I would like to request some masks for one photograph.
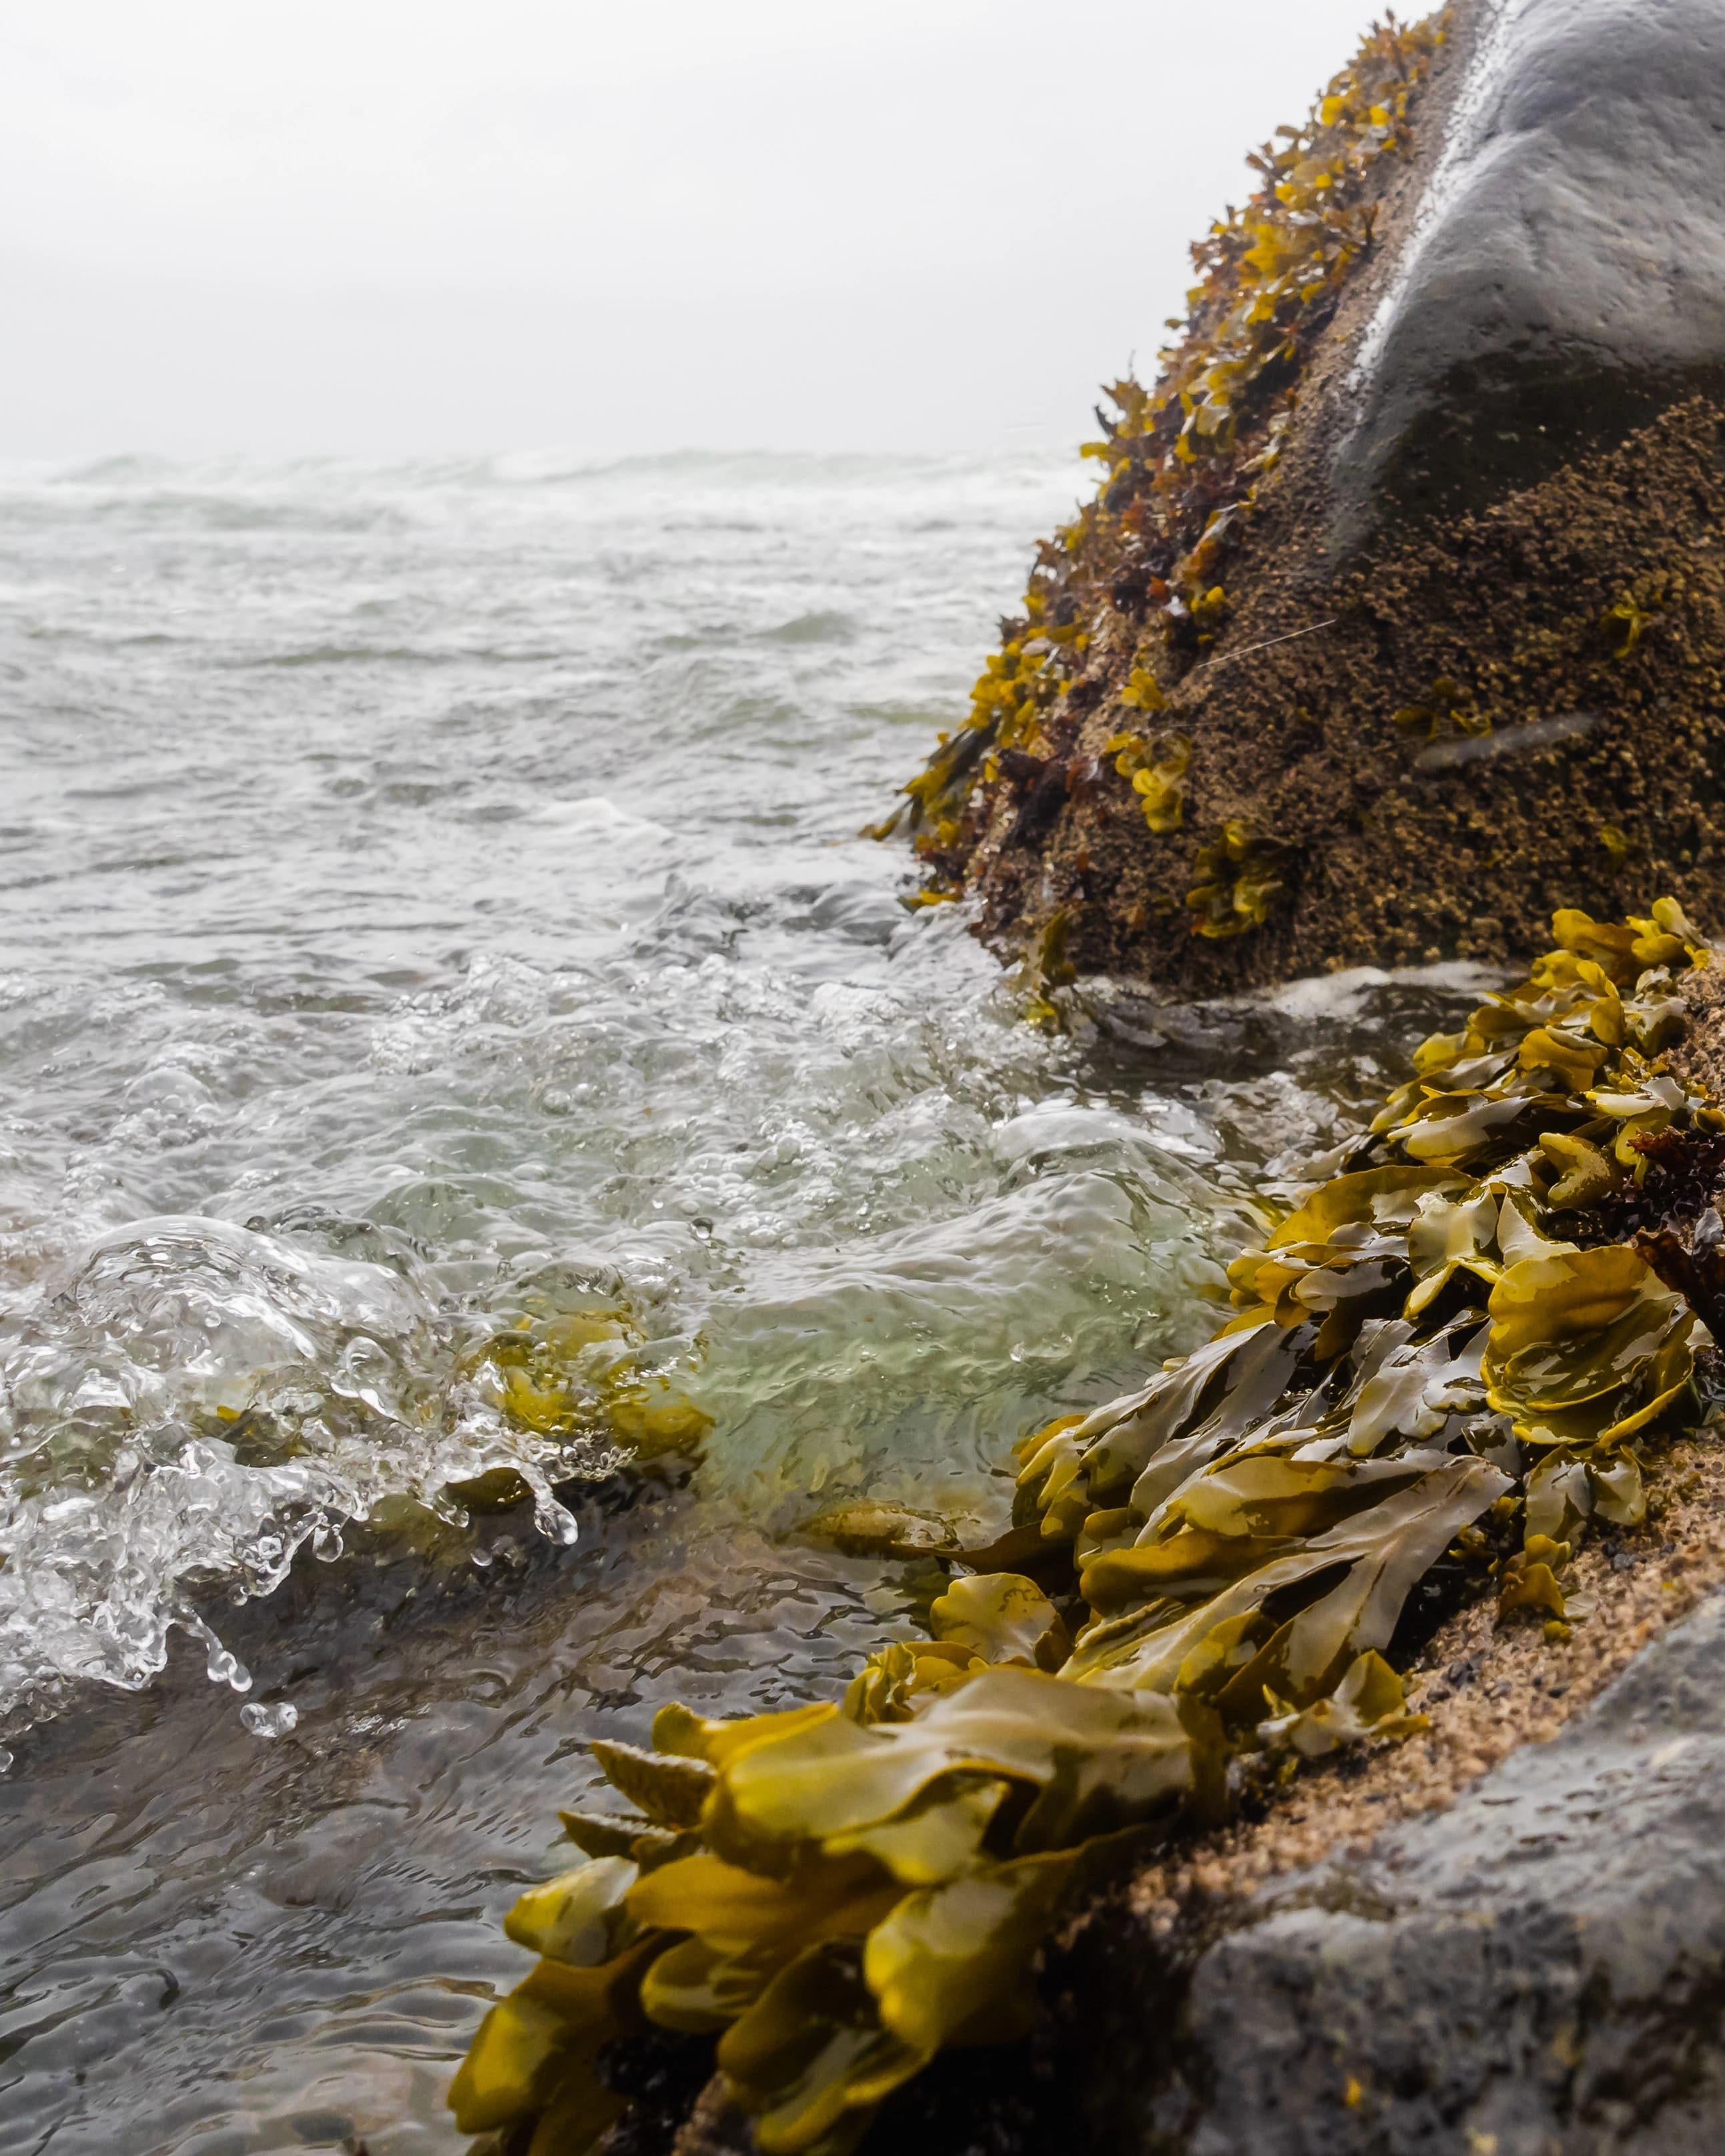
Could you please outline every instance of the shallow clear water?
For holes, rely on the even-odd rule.
[[[1003,1521],[1010,1441],[1203,1337],[1250,1193],[1327,1144],[1445,988],[1353,981],[1222,1017],[1163,1047],[1034,1034],[952,909],[906,912],[906,856],[855,835],[950,722],[1040,531],[1070,505],[1065,462],[683,458],[590,470],[526,459],[432,468],[185,469],[132,462],[0,482],[0,1719],[16,1761],[0,1792],[0,2147],[204,2156],[366,2142],[373,2156],[454,2148],[439,2094],[485,1999],[523,1965],[495,1918],[549,1861],[553,1809],[586,1779],[584,1738],[639,1734],[668,1697],[720,1710],[834,1688],[929,1592],[916,1568],[839,1558],[798,1532],[821,1506],[868,1491],[986,1528]],[[504,1338],[605,1312],[566,1374],[580,1412],[536,1431],[511,1412]],[[663,1399],[711,1419],[704,1440],[631,1466],[628,1404]],[[536,1502],[468,1522],[449,1486],[506,1463],[526,1476]]]

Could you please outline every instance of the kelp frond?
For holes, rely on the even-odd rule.
[[[485,2021],[450,2093],[463,2128],[510,2128],[510,2154],[580,2156],[618,2111],[594,2071],[599,2045],[640,2022],[717,2035],[717,2064],[767,2156],[841,2156],[879,2104],[947,2046],[1004,2042],[1029,2025],[1034,1958],[1064,1906],[1155,1831],[1219,1812],[1232,1755],[1308,1758],[1423,1727],[1387,1655],[1411,1591],[1447,1553],[1496,1587],[1501,1611],[1563,1627],[1563,1570],[1594,1517],[1627,1525],[1645,1516],[1643,1446],[1651,1431],[1693,1415],[1695,1355],[1709,1335],[1671,1277],[1717,1285],[1710,1245],[1652,1270],[1641,1246],[1599,1233],[1662,1148],[1725,1164],[1725,1111],[1657,1060],[1682,1008],[1681,977],[1712,958],[1673,901],[1618,925],[1565,910],[1527,981],[1490,996],[1459,1032],[1430,1039],[1343,1167],[1228,1269],[1235,1312],[1214,1339],[1125,1397],[1021,1442],[1013,1537],[1045,1580],[1065,1569],[1085,1618],[1076,1632],[1043,1587],[979,1551],[932,1606],[932,1640],[892,1645],[869,1660],[843,1699],[729,1722],[662,1709],[650,1748],[593,1747],[624,1810],[566,1815],[567,1833],[589,1860],[521,1898],[507,1928],[542,1959]],[[828,1532],[927,1558],[939,1538],[887,1507]],[[1524,1536],[1517,1552],[1476,1525],[1520,1503]]]

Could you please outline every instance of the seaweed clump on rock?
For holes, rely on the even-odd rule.
[[[1725,275],[1695,221],[1717,216],[1721,32],[1715,11],[1578,0],[1507,14],[1480,0],[1459,0],[1427,23],[1378,27],[1300,128],[1259,153],[1259,189],[1200,242],[1188,319],[1154,385],[1116,384],[1096,497],[1040,550],[1024,603],[976,686],[971,712],[906,788],[926,901],[964,896],[997,951],[1024,954],[1057,922],[1066,964],[1185,998],[1349,964],[1491,959],[1533,948],[1554,905],[1618,912],[1625,887],[1666,888],[1701,910],[1725,899],[1718,808],[1725,752],[1725,572],[1714,542],[1725,511]],[[1620,138],[1626,169],[1605,177]]]
[[[884,1647],[837,1701],[728,1722],[663,1708],[649,1748],[594,1744],[620,1809],[563,1815],[583,1863],[521,1898],[507,1928],[540,1962],[484,2022],[450,2093],[459,2123],[511,2156],[578,2156],[627,2112],[606,2047],[649,2026],[711,2044],[722,2087],[767,2156],[834,2156],[857,2143],[878,2107],[947,2048],[1002,2043],[1031,2026],[1037,1955],[1074,1897],[1158,1843],[1219,1818],[1245,1789],[1269,1799],[1308,1760],[1421,1728],[1392,1658],[1409,1598],[1436,1567],[1563,1638],[1574,1620],[1563,1577],[1591,1527],[1640,1520],[1654,1438],[1696,1419],[1707,1330],[1631,1241],[1603,1239],[1671,1147],[1714,1147],[1725,1135],[1725,1110],[1663,1053],[1714,960],[1673,900],[1619,924],[1559,911],[1555,948],[1453,1034],[1434,1037],[1336,1173],[1229,1269],[1235,1312],[1209,1345],[1156,1373],[1138,1392],[1022,1442],[1014,1525],[989,1549],[949,1553],[955,1575],[932,1609],[932,1640]]]
[[[1300,382],[1348,278],[1369,250],[1382,179],[1377,167],[1403,155],[1413,107],[1444,35],[1443,16],[1409,28],[1390,18],[1365,38],[1351,68],[1335,78],[1301,129],[1285,128],[1250,159],[1263,184],[1191,249],[1198,275],[1183,333],[1153,390],[1124,378],[1107,393],[1117,416],[1096,413],[1102,436],[1083,449],[1106,468],[1096,498],[1038,552],[1020,619],[1003,624],[1002,644],[975,684],[969,716],[905,790],[917,852],[931,873],[926,898],[953,894],[993,821],[1005,820],[1005,846],[1039,846],[1060,818],[1069,793],[1106,787],[1107,765],[1135,785],[1151,832],[1179,830],[1191,743],[1177,732],[1149,733],[1165,708],[1164,678],[1215,643],[1231,608],[1222,572],[1256,504],[1258,483],[1280,460]],[[1098,755],[1082,763],[1062,756],[1085,716],[1106,701],[1118,705],[1120,724]],[[1100,677],[1091,651],[1100,644],[1114,653],[1118,682]],[[1148,621],[1143,639],[1122,639],[1121,626]]]

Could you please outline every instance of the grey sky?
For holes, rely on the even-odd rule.
[[[553,446],[598,455],[685,446],[875,449],[1070,439],[1084,430],[1095,384],[1137,355],[1147,369],[1189,279],[1184,245],[1244,184],[1243,153],[1280,121],[1296,119],[1375,12],[1367,0],[0,0],[0,270],[9,330],[0,352],[0,455],[63,458],[121,450],[382,453]]]

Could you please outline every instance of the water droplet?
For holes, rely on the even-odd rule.
[[[249,1670],[228,1650],[216,1645],[209,1654],[207,1667],[208,1676],[212,1682],[225,1682],[238,1693],[250,1690],[252,1681]]]
[[[271,1704],[253,1702],[244,1705],[239,1711],[241,1722],[251,1734],[267,1738],[275,1738],[289,1733],[297,1726],[298,1711],[290,1702],[282,1702]]]
[[[535,1519],[538,1531],[556,1544],[565,1548],[575,1545],[578,1539],[578,1525],[573,1515],[555,1498],[547,1496],[536,1505]]]

